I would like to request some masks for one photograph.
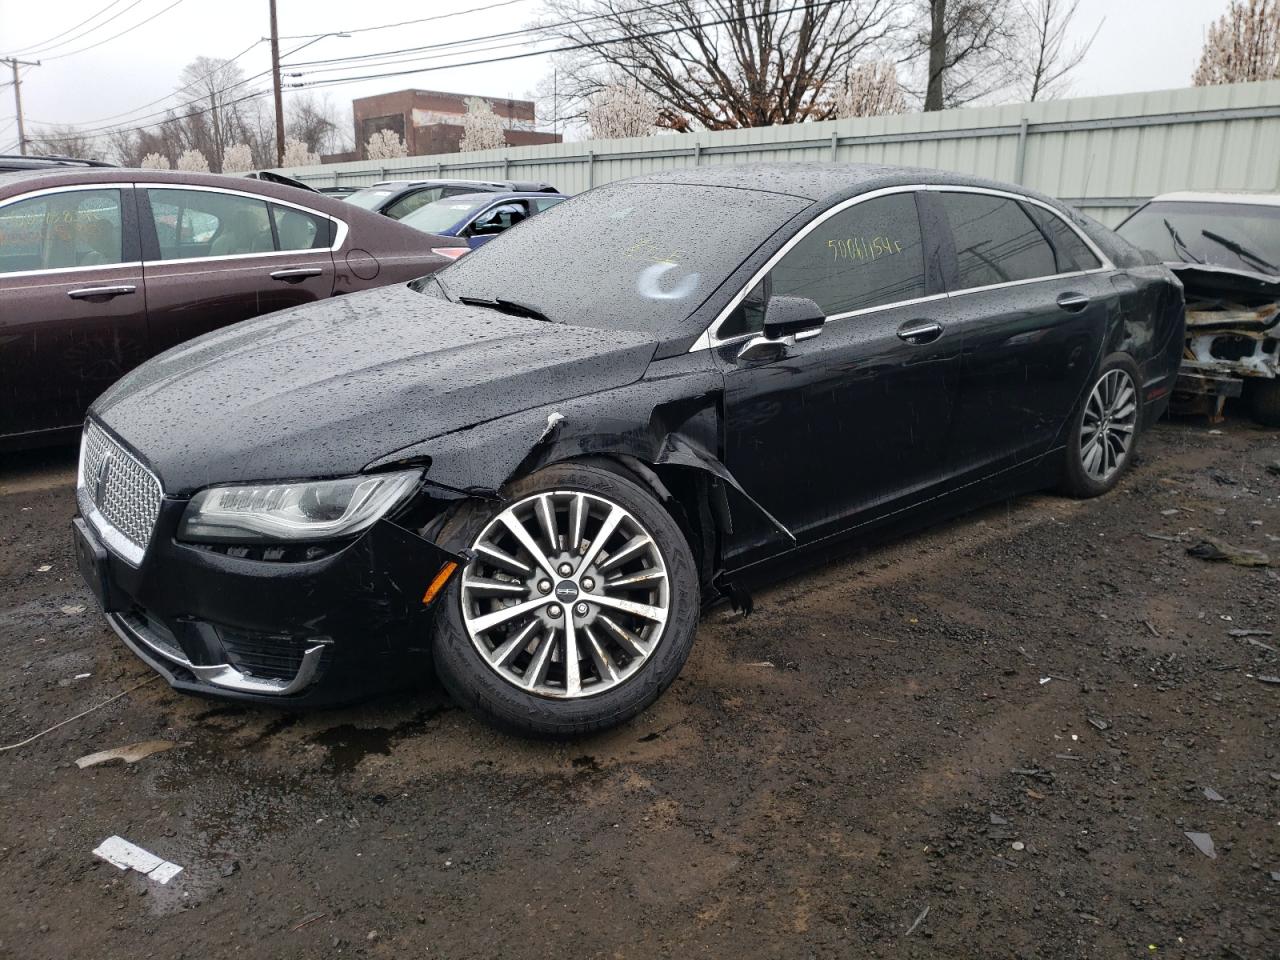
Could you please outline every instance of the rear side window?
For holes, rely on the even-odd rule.
[[[554,206],[568,198],[565,197],[548,197],[546,198],[535,198],[532,202],[536,209],[536,212],[541,212]]]
[[[274,252],[275,245],[266,202],[256,198],[199,190],[153,189],[147,190],[162,260],[241,255]]]
[[[862,202],[836,214],[815,228],[784,256],[771,272],[771,296],[801,296],[815,300],[829,316],[921,297],[927,294],[921,233],[914,194],[901,192]]]
[[[271,204],[271,211],[278,241],[277,250],[288,251],[326,248],[331,245],[331,222],[317,215],[297,209]]]
[[[958,289],[968,289],[1055,275],[1058,271],[1053,249],[1019,204],[1007,198],[983,194],[943,192],[938,194],[946,214],[955,242],[959,272]]]
[[[122,225],[119,190],[93,190],[89,191],[67,191],[19,201],[0,208],[0,273],[114,264],[122,263]]]
[[[1039,206],[1028,204],[1026,208],[1048,237],[1054,248],[1058,272],[1062,273],[1096,269],[1101,266],[1101,262],[1080,237],[1061,217]]]

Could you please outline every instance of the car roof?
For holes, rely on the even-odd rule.
[[[768,163],[736,166],[683,168],[661,171],[628,179],[627,183],[662,183],[716,186],[752,191],[786,194],[813,201],[836,201],[882,188],[915,184],[969,187],[1012,192],[1039,200],[1060,209],[1065,209],[1060,201],[1025,187],[965,174],[930,168],[857,163]]]
[[[531,191],[492,191],[466,194],[458,194],[440,198],[435,203],[454,201],[485,201],[498,202],[515,199],[553,199],[559,201],[569,199],[565,195]]]
[[[0,199],[6,199],[20,192],[76,185],[133,183],[162,184],[168,186],[214,187],[259,195],[267,198],[300,204],[341,219],[349,219],[354,216],[353,207],[341,198],[295,187],[241,176],[181,171],[132,168],[84,168],[66,166],[37,170],[16,171],[0,173]]]
[[[1178,191],[1152,197],[1152,202],[1210,202],[1236,204],[1280,206],[1280,194],[1272,193],[1222,192],[1205,191],[1201,192],[1189,191]]]
[[[451,179],[430,178],[426,179],[409,179],[380,181],[366,187],[367,189],[386,188],[402,189],[409,187],[440,185],[470,185],[483,186],[502,187],[506,186],[502,182],[467,179]]]

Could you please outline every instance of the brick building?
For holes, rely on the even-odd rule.
[[[410,156],[457,152],[463,134],[462,119],[467,111],[466,101],[474,95],[422,90],[404,90],[352,100],[356,149],[355,156],[343,155],[341,159],[366,159],[364,150],[369,138],[381,129],[391,130],[403,139]],[[561,135],[534,130],[535,106],[532,101],[484,97],[503,121],[508,145],[519,146],[561,142]],[[325,157],[325,161],[336,162],[338,157]]]

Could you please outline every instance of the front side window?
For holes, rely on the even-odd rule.
[[[542,212],[559,203],[564,201],[568,197],[558,196],[537,198],[532,201],[537,212]]]
[[[162,260],[254,254],[274,251],[275,245],[266,201],[256,198],[207,191],[151,188],[148,193]]]
[[[467,232],[474,235],[490,235],[503,232],[528,217],[527,210],[522,203],[513,202],[503,204],[481,214],[471,226]]]
[[[958,289],[969,289],[1054,275],[1058,273],[1053,250],[1037,227],[1016,201],[1008,198],[985,194],[942,192],[939,196],[954,237],[959,271]]]
[[[117,264],[122,262],[122,224],[120,190],[93,190],[89,191],[69,191],[21,200],[0,208],[0,273]]]

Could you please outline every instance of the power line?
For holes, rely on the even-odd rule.
[[[490,5],[422,18],[394,23],[329,32],[334,33],[352,34],[383,30],[452,18],[483,12],[524,2],[529,2],[529,0],[501,0]],[[309,37],[323,36],[328,34],[307,34],[305,35],[281,36],[280,39],[305,39]]]
[[[420,73],[505,62],[532,57],[596,48],[678,33],[695,26],[701,28],[725,25],[750,19],[750,15],[744,14],[707,22],[685,25],[609,39],[583,42],[545,50],[535,50],[498,57],[429,66],[412,69],[309,82],[290,84],[290,88],[321,88],[368,80],[411,75]],[[844,0],[822,0],[771,11],[775,16],[800,10],[829,7]]]
[[[75,41],[84,37],[103,27],[138,5],[143,0],[135,0],[127,6],[110,17],[77,35],[60,41],[56,37],[44,42],[36,44],[19,52],[29,55],[37,55]],[[104,13],[121,0],[114,0],[108,6],[100,10],[94,15],[70,30],[74,30]],[[62,36],[72,31],[68,30],[57,36]]]
[[[46,60],[56,60],[74,56],[113,41],[149,23],[178,5],[185,0],[176,0],[151,16],[112,36],[76,50],[47,57]]]

